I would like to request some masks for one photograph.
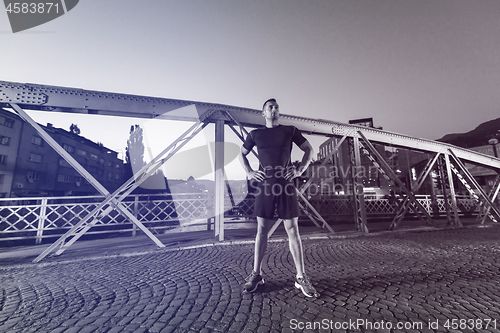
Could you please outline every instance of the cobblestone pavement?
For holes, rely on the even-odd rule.
[[[304,241],[307,270],[313,283],[321,294],[319,298],[307,299],[293,287],[294,267],[286,242],[271,242],[264,267],[266,284],[254,294],[241,294],[241,287],[252,268],[253,244],[198,247],[180,250],[157,250],[152,252],[85,258],[70,258],[62,256],[56,261],[47,261],[39,264],[1,265],[0,270],[0,332],[343,332],[500,332],[500,226],[484,228],[472,228],[386,233],[380,235]]]

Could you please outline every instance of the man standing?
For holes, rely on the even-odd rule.
[[[308,297],[319,296],[305,274],[303,250],[298,227],[299,210],[296,189],[291,179],[299,176],[307,169],[313,154],[313,148],[296,127],[279,125],[279,106],[275,99],[268,99],[263,106],[263,116],[266,122],[266,127],[257,129],[250,132],[241,148],[239,159],[249,178],[258,181],[255,191],[255,210],[258,225],[255,244],[254,263],[253,271],[244,286],[244,292],[254,292],[258,286],[264,283],[261,270],[262,261],[267,248],[268,233],[274,221],[275,210],[279,218],[283,219],[289,242],[289,246],[297,272],[295,287],[299,289]],[[297,169],[291,165],[291,153],[293,142],[305,153]],[[257,147],[260,165],[258,170],[253,170],[246,156],[247,156],[255,145]]]

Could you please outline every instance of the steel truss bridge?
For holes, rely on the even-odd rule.
[[[210,123],[215,125],[215,154],[214,158],[215,182],[214,215],[215,235],[219,241],[224,241],[224,190],[225,186],[224,163],[224,129],[227,125],[242,141],[248,133],[247,128],[255,128],[265,124],[260,110],[217,104],[84,90],[80,89],[0,81],[0,106],[11,108],[26,122],[33,126],[45,141],[102,195],[101,199],[63,235],[33,261],[38,262],[54,251],[57,256],[62,253],[93,226],[113,212],[117,212],[140,229],[159,247],[165,246],[128,207],[125,199],[151,175]],[[500,169],[500,159],[487,155],[435,141],[416,138],[367,127],[343,124],[333,121],[280,114],[280,124],[295,126],[306,134],[337,138],[335,147],[324,160],[323,165],[335,154],[343,143],[347,142],[351,148],[350,164],[354,168],[361,168],[361,156],[366,155],[373,165],[396,191],[397,204],[390,229],[395,230],[409,211],[430,226],[435,226],[433,219],[416,194],[433,170],[437,170],[443,180],[441,184],[444,196],[443,202],[449,224],[458,227],[462,226],[459,216],[458,201],[454,180],[463,184],[476,204],[477,222],[483,224],[488,218],[496,223],[500,218],[500,212],[494,203],[500,189],[500,179],[498,175],[490,193],[486,193],[466,167],[465,162],[491,169],[498,173]],[[112,194],[103,186],[31,118],[24,110],[32,110],[153,119],[192,121],[193,125]],[[426,153],[431,156],[418,176],[414,185],[409,188],[399,179],[395,172],[375,147],[377,144]],[[360,175],[353,174],[353,210],[356,229],[368,234],[367,217],[367,204]],[[334,231],[306,197],[305,192],[311,184],[311,179],[297,189],[301,210],[319,227]],[[197,110],[197,116],[175,112],[180,109],[194,104]],[[278,220],[271,230],[271,235],[282,221]]]

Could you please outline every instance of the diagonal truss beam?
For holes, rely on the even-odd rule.
[[[312,221],[317,227],[322,228],[327,228],[332,234],[336,233],[334,231],[326,221],[313,206],[307,199],[304,195],[297,190],[298,197],[302,200],[313,213],[314,215],[310,214],[307,210],[303,209],[305,213]],[[321,227],[315,220],[316,219],[322,222],[322,223]]]
[[[401,181],[383,158],[368,139],[364,136],[362,132],[358,132],[358,133],[363,141],[363,143],[366,147],[371,155],[375,157],[382,171],[384,171],[391,181],[393,181],[404,193],[410,202],[415,208],[414,212],[418,215],[419,211],[423,216],[426,222],[431,225],[435,226],[435,225],[432,219],[429,215],[427,211],[417,200],[413,192],[407,189],[405,185]],[[397,225],[391,225],[390,230],[393,230]]]
[[[439,157],[442,153],[443,152],[437,152],[432,159],[429,159],[426,165],[417,179],[416,184],[414,187],[414,190],[417,191],[419,190],[434,167]]]
[[[173,144],[172,151],[164,159],[155,159],[145,166],[138,172],[126,183],[120,188],[116,190],[113,194],[109,196],[87,216],[64,235],[61,237],[60,249],[56,252],[57,256],[70,246],[98,221],[98,217],[107,215],[113,208],[113,206],[109,206],[110,201],[112,203],[115,201],[120,202],[154,173],[172,156],[200,131],[203,129],[204,126],[195,131],[195,133],[188,137],[184,138],[180,146],[175,147],[176,143],[180,141],[180,138]],[[63,237],[67,238],[73,236],[65,245]],[[98,215],[90,223],[89,221],[93,215]],[[51,248],[46,250],[47,254],[51,252]],[[128,214],[127,216],[134,216],[127,210]],[[47,255],[43,252],[41,256],[40,261],[43,258],[42,255]],[[54,247],[59,246],[55,242]],[[103,209],[108,205],[108,206],[104,211]],[[148,228],[143,228],[145,229],[149,232]],[[166,153],[168,148],[163,152]],[[101,210],[103,213],[98,214]],[[133,179],[137,176],[137,179]]]
[[[417,179],[413,188],[415,192],[419,190],[438,160],[438,159],[442,153],[438,152],[432,159],[429,159],[425,167]],[[392,222],[390,228],[392,230],[396,228],[402,220],[410,207],[410,202],[408,196],[404,197],[402,202],[399,206],[397,211],[395,217]]]
[[[239,121],[234,118],[230,112],[226,112],[226,115],[239,127],[240,131],[240,132],[237,131],[232,124],[228,124],[229,126],[242,142],[246,141],[244,135],[247,136],[249,135],[249,133],[245,128]],[[254,149],[251,150],[253,151],[251,151],[254,156],[258,158],[258,154],[256,153]]]
[[[361,162],[361,150],[362,146],[360,142],[358,136],[354,135],[351,142],[352,146],[351,163],[354,167],[352,170],[351,176],[353,181],[353,197],[355,220],[356,229],[364,233],[368,233],[366,207],[364,193],[364,189],[361,178],[358,174],[362,167]]]
[[[160,247],[165,246],[122,204],[123,199],[128,196],[131,192],[142,184],[148,177],[154,173],[172,156],[208,124],[200,121],[192,126],[175,141],[165,149],[155,158],[141,169],[111,195],[107,191],[103,193],[106,197],[97,207],[69,230],[37,257],[33,262],[39,262],[58,247],[56,255],[60,255],[97,222],[101,216],[104,216],[111,212],[114,208],[118,208],[121,212],[135,224],[147,235]],[[72,160],[71,155],[67,154],[70,160]],[[46,139],[53,139],[45,133],[49,138]],[[181,145],[177,146],[180,141]],[[73,160],[77,165],[77,162]],[[95,180],[98,185],[99,183]]]
[[[103,186],[85,169],[67,152],[48,134],[20,107],[16,104],[10,104],[13,108],[23,120],[31,125],[50,146],[82,176],[100,193],[105,196],[109,196],[109,191]],[[126,216],[143,231],[160,247],[164,246],[144,225],[133,216],[123,204],[114,201],[113,204],[116,208]]]
[[[455,173],[459,179],[466,187],[471,195],[479,202],[482,200],[489,211],[493,211],[495,216],[491,216],[493,220],[500,219],[500,212],[486,193],[478,183],[460,159],[454,154],[452,150],[449,150],[449,154],[457,165],[460,171],[463,173],[464,177],[461,176],[458,170]],[[498,193],[498,190],[494,191]]]
[[[489,196],[490,200],[493,202],[495,201],[499,193],[500,189],[500,174],[495,177],[494,183],[490,191]],[[489,206],[485,206],[481,204],[480,204],[479,208],[479,212],[477,216],[477,221],[481,224],[485,224],[487,216],[488,217],[489,216],[490,208]],[[494,222],[497,222],[496,219],[493,219]]]
[[[320,167],[325,166],[330,158],[337,152],[341,145],[346,139],[351,133],[348,133],[343,136],[332,150],[328,155],[323,161],[318,169],[319,171]],[[302,195],[305,192],[312,182],[313,179],[315,175],[315,173],[313,173],[308,181],[300,187],[299,191]]]
[[[450,192],[451,202],[451,207],[453,211],[453,220],[449,220],[449,224],[450,222],[453,224],[458,227],[462,227],[462,223],[460,221],[458,213],[458,207],[456,198],[456,194],[455,187],[453,181],[453,176],[451,162],[449,156],[449,152],[448,152],[444,154],[444,156],[446,172],[448,180],[448,184]]]
[[[467,190],[472,198],[474,199],[480,208],[485,206],[486,202],[482,201],[481,200],[481,199],[474,190],[469,183],[464,177],[459,169],[450,161],[450,168],[453,173],[456,177],[463,185]],[[488,208],[488,212],[487,216],[489,216],[492,220],[492,221],[496,222],[496,221],[495,217],[491,214],[489,212],[489,206]],[[462,226],[461,222],[458,226]],[[458,212],[458,208],[457,206],[457,210]]]

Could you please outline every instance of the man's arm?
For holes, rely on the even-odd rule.
[[[286,179],[292,179],[300,176],[305,172],[309,165],[311,161],[313,156],[314,150],[310,143],[307,140],[299,146],[299,150],[300,148],[304,153],[302,160],[297,168],[290,168],[287,172],[285,176]]]
[[[255,171],[251,168],[250,164],[246,156],[251,152],[242,146],[239,153],[238,158],[247,175],[248,179],[255,179],[259,181],[263,181],[265,179],[265,175],[263,171],[259,170]]]

